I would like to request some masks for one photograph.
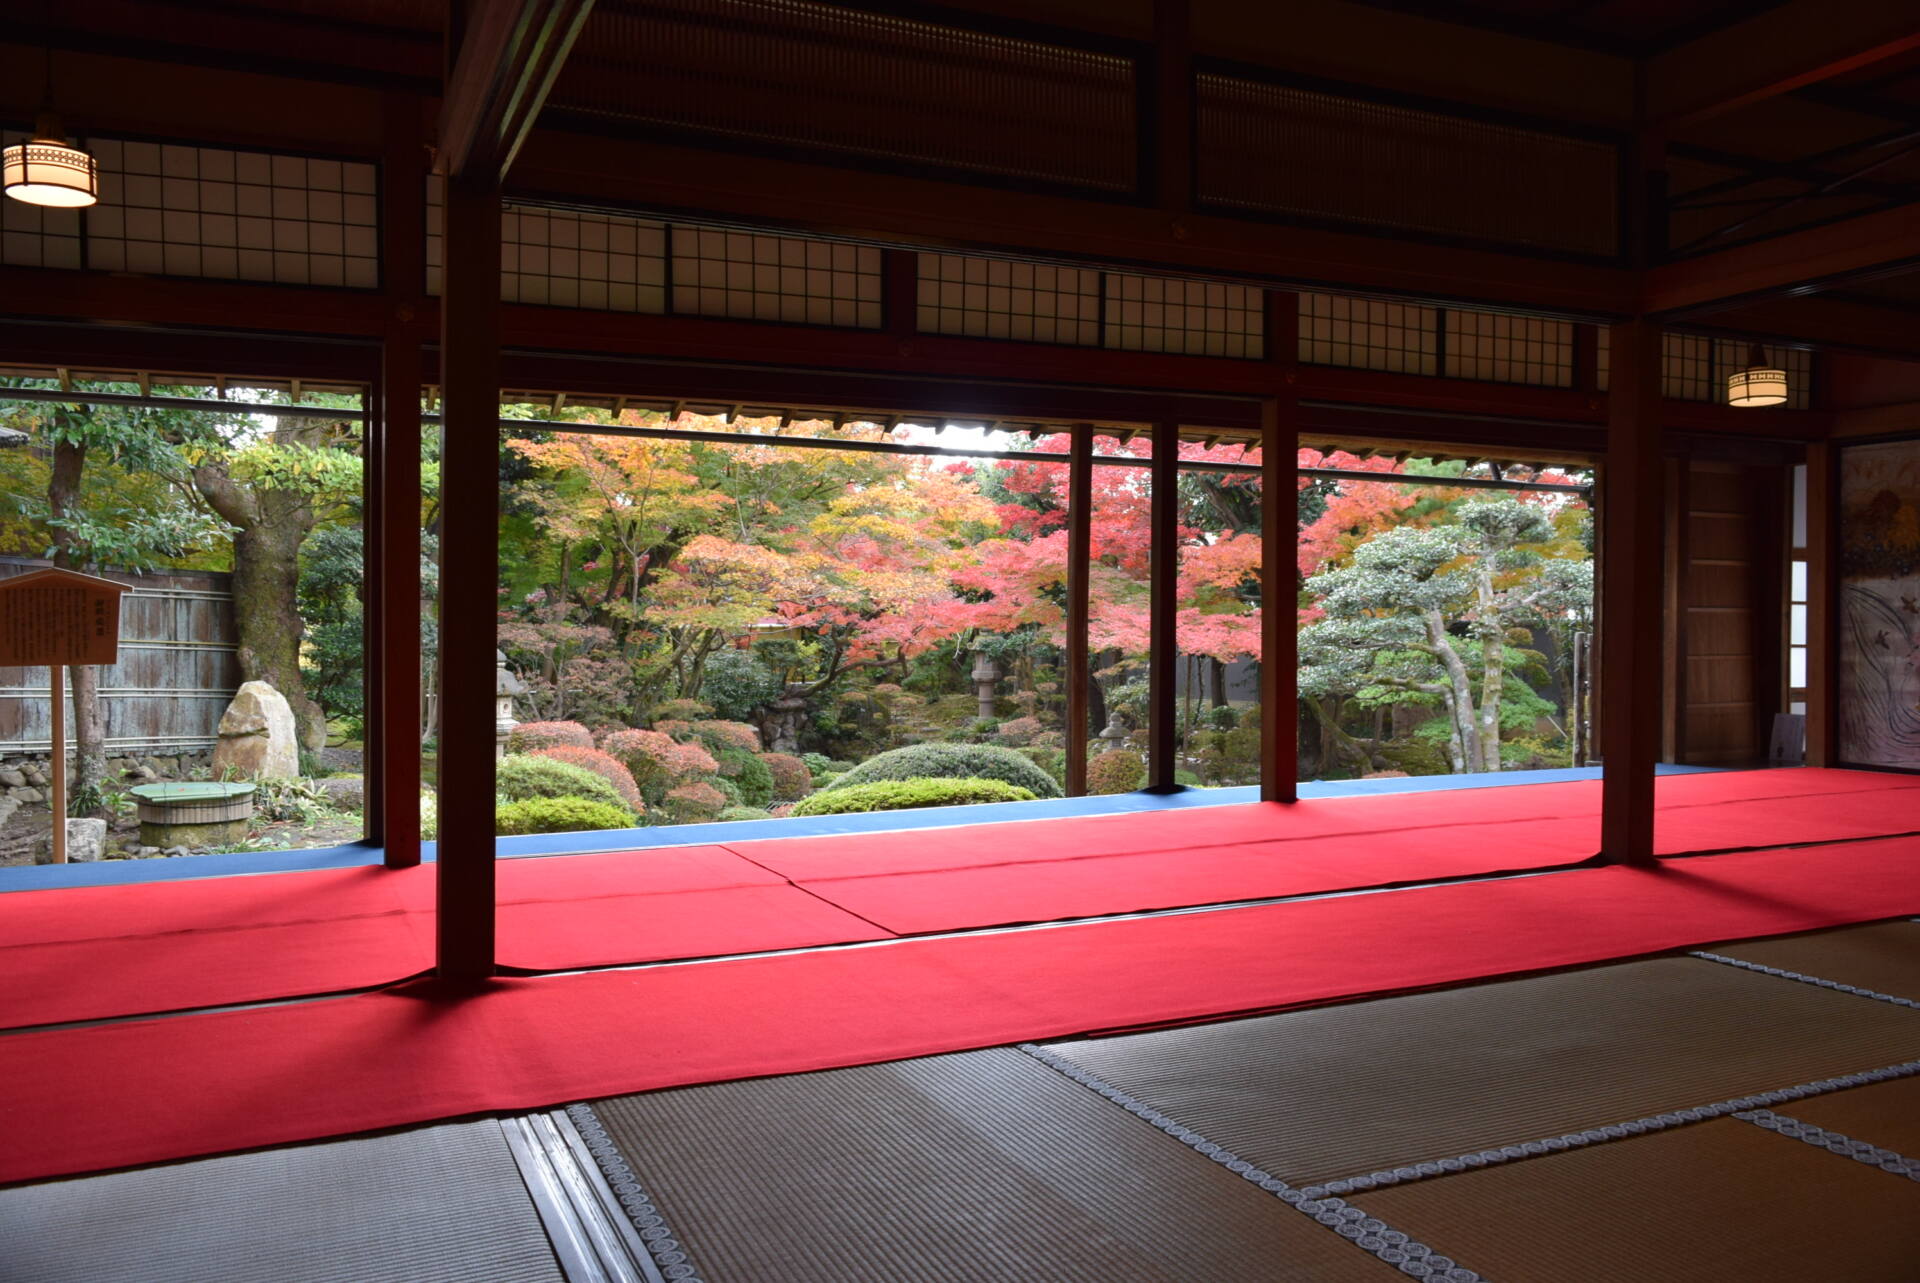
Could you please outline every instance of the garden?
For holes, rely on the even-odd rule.
[[[1097,436],[1090,511],[1087,727],[1067,725],[1068,434],[626,411],[567,408],[565,425],[512,406],[502,433],[499,644],[508,703],[496,791],[498,833],[508,835],[728,822],[1063,797],[1070,734],[1087,736],[1087,793],[1127,793],[1146,782],[1152,440],[1145,433]],[[1580,473],[1506,468],[1497,477],[1546,489],[1473,489],[1495,473],[1460,460],[1302,450],[1295,576],[1282,588],[1300,636],[1298,731],[1303,778],[1464,773],[1569,764],[1577,735],[1572,664],[1593,612],[1592,516]],[[321,845],[359,837],[365,708],[361,438],[355,398],[306,392],[302,418],[248,412],[288,397],[255,388],[228,411],[14,401],[0,418],[24,448],[0,451],[0,554],[110,572],[225,575],[232,596],[232,681],[266,681],[287,698],[297,726],[299,771],[269,787],[245,846]],[[1258,448],[1191,439],[1178,447],[1177,780],[1193,788],[1260,782],[1261,501]],[[142,781],[216,776],[204,753],[114,751],[103,730],[100,693],[77,685],[74,814],[99,814],[128,831],[126,789]],[[434,563],[441,498],[432,448],[423,456],[423,763],[432,782],[440,701],[496,695],[434,689]],[[0,741],[5,764],[33,773],[32,753]],[[127,837],[110,854],[155,855]]]

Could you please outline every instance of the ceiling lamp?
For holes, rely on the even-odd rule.
[[[44,104],[31,138],[0,151],[0,182],[7,196],[29,204],[51,207],[76,208],[94,205],[98,199],[98,174],[96,160],[85,151],[69,143],[57,114],[52,109],[52,50],[48,48]]]
[[[1758,407],[1784,404],[1788,400],[1789,390],[1787,372],[1769,362],[1763,346],[1757,343],[1751,346],[1747,368],[1731,373],[1728,382],[1729,405],[1740,407]]]

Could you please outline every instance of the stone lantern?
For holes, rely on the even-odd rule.
[[[992,656],[985,651],[976,651],[974,664],[970,677],[975,687],[978,704],[978,718],[991,720],[995,715],[997,684],[1003,674]]]
[[[503,652],[496,649],[496,759],[505,757],[509,733],[519,724],[513,714],[514,696],[525,693],[526,687],[509,669]]]
[[[1099,734],[1097,738],[1104,743],[1107,751],[1115,750],[1124,746],[1128,739],[1129,731],[1122,723],[1119,713],[1115,712],[1110,717],[1108,725]]]

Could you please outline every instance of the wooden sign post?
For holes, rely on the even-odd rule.
[[[77,664],[115,664],[120,630],[120,599],[127,586],[107,579],[56,568],[0,580],[0,666],[45,666],[49,667],[51,708],[52,862],[66,863],[67,767],[66,763],[65,668]]]

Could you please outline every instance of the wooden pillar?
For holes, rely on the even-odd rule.
[[[1165,212],[1180,213],[1191,208],[1194,177],[1194,113],[1191,0],[1155,0],[1153,106],[1141,122],[1153,147],[1152,164],[1146,171],[1156,205]]]
[[[1297,462],[1298,450],[1297,398],[1270,398],[1263,406],[1262,441],[1262,622],[1260,679],[1262,759],[1261,794],[1262,801],[1297,801],[1298,752],[1297,567],[1298,506]]]
[[[1806,456],[1806,552],[1808,571],[1808,595],[1806,721],[1805,761],[1808,766],[1831,767],[1840,762],[1836,639],[1838,624],[1837,512],[1839,444],[1825,440],[1808,444]]]
[[[1278,393],[1262,406],[1262,659],[1260,673],[1261,709],[1261,800],[1289,802],[1297,800],[1299,728],[1297,615],[1299,406],[1297,393],[1298,341],[1298,294],[1287,291],[1267,291],[1264,298],[1266,360],[1279,367]]]
[[[1177,622],[1179,492],[1178,487],[1179,424],[1165,421],[1154,426],[1151,468],[1150,524],[1149,683],[1149,735],[1148,792],[1176,792],[1177,720],[1176,680],[1178,653]]]
[[[367,708],[371,711],[367,778],[369,838],[381,845],[387,868],[411,867],[421,862],[420,755],[422,721],[421,624],[421,413],[422,370],[420,316],[424,301],[426,156],[422,145],[422,104],[411,96],[393,95],[387,102],[387,142],[383,164],[382,217],[384,283],[389,305],[378,386],[373,391],[367,452],[370,491],[364,509],[368,526],[368,621]]]
[[[1069,460],[1067,600],[1066,615],[1066,789],[1068,796],[1082,796],[1086,793],[1087,745],[1099,728],[1089,725],[1091,671],[1089,642],[1093,426],[1084,424],[1072,428]]]
[[[1613,326],[1608,432],[1600,519],[1604,564],[1600,608],[1600,696],[1608,710],[1599,734],[1603,763],[1601,851],[1611,863],[1651,863],[1654,847],[1654,778],[1663,722],[1663,528],[1665,480],[1661,420],[1661,336],[1656,323],[1638,320]]]
[[[440,377],[442,400],[439,649],[437,955],[441,975],[472,981],[492,974],[495,954],[494,700],[498,565],[499,329],[501,211],[499,182],[491,177],[450,177],[446,183]]]

